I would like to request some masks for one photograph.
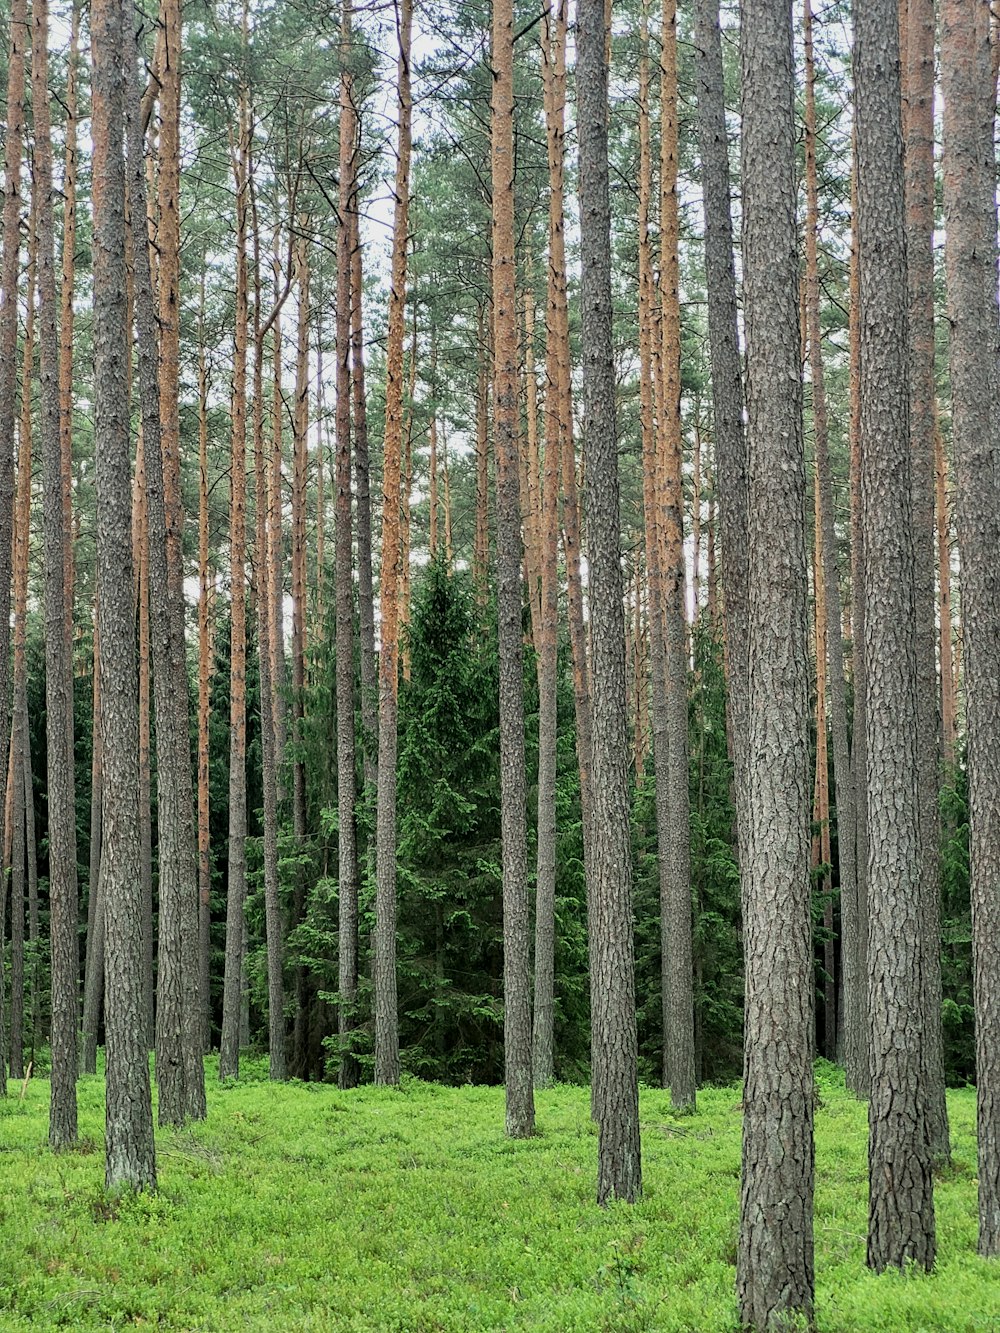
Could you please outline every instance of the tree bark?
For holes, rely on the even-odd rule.
[[[372,551],[372,520],[369,453],[364,369],[362,252],[359,230],[359,202],[357,172],[358,141],[360,134],[360,119],[355,106],[355,145],[351,163],[352,183],[349,218],[351,255],[351,372],[356,500],[359,633],[360,640],[361,712],[365,788],[373,788],[376,780],[378,745],[378,671],[376,659]]]
[[[579,195],[581,234],[581,308],[583,349],[584,439],[588,513],[588,547],[593,675],[593,770],[589,918],[592,984],[592,1062],[599,1135],[597,1197],[601,1205],[615,1198],[634,1203],[642,1193],[638,1106],[637,1049],[632,932],[632,867],[627,764],[625,650],[611,286],[610,202],[608,151],[608,78],[604,0],[579,0],[577,11],[577,117],[579,129]]]
[[[924,957],[922,962],[925,1066],[923,1078],[927,1093],[931,1151],[937,1164],[950,1162],[949,1124],[946,1104],[942,1021],[939,775],[940,738],[935,619],[935,472],[934,201],[934,64],[935,0],[900,0],[903,75],[903,111],[908,291],[910,389],[910,443],[913,492],[913,542],[915,566],[915,627],[917,674],[917,757]]]
[[[907,274],[897,6],[893,0],[868,0],[855,6],[860,298],[860,440],[865,583],[865,632],[869,874],[869,988],[871,1011],[871,1069],[868,1264],[877,1271],[911,1263],[930,1269],[935,1251],[932,1168],[924,1069],[921,865],[917,779],[918,729],[914,610],[914,567],[907,350]]]
[[[52,1090],[49,1139],[54,1148],[66,1147],[76,1141],[76,1096],[79,963],[74,760],[72,743],[73,693],[72,663],[66,636],[65,593],[65,547],[70,538],[64,525],[60,422],[58,351],[58,302],[55,277],[51,132],[48,78],[48,0],[34,0],[32,11],[32,97],[34,128],[34,176],[37,258],[40,405],[39,427],[44,475],[47,768],[49,828],[50,912],[52,943]]]
[[[527,888],[527,849],[524,726],[521,549],[517,427],[518,406],[517,323],[515,269],[513,0],[492,0],[492,62],[494,72],[491,105],[492,224],[492,282],[494,321],[493,417],[496,464],[496,552],[499,671],[501,830],[503,871],[504,1033],[506,1104],[506,1133],[514,1138],[530,1137],[534,1132],[534,1104],[532,1083],[531,948]]]
[[[398,684],[398,627],[401,548],[400,532],[403,414],[403,353],[406,287],[412,104],[410,81],[410,52],[413,0],[396,0],[396,15],[399,50],[397,69],[398,134],[388,335],[383,480],[382,558],[380,581],[381,632],[379,664],[379,720],[376,831],[376,915],[373,969],[375,1017],[375,1082],[396,1085],[400,1075],[396,963],[396,816]]]
[[[126,68],[126,13],[119,0],[95,0],[91,3],[93,172],[95,181],[94,220],[94,313],[98,590],[105,807],[101,874],[106,926],[106,1185],[109,1190],[155,1188],[156,1175],[147,1045],[144,1030],[138,810],[138,690],[133,618],[129,433],[126,365],[125,252],[124,72]]]
[[[954,618],[952,602],[950,514],[949,509],[945,444],[940,425],[935,426],[935,508],[936,512],[940,683],[941,757],[946,770],[953,770],[956,760],[958,732],[957,721],[957,674],[954,646]]]
[[[212,592],[209,567],[208,386],[204,328],[205,288],[203,275],[200,288],[197,373],[198,393],[199,523],[198,680],[197,806],[198,895],[199,911],[199,978],[203,1028],[203,1045],[206,1052],[211,1047],[212,1015],[210,986],[211,978],[211,917],[210,772],[210,690],[212,663]],[[266,500],[258,493],[258,505],[266,515]],[[259,595],[266,604],[267,591],[263,586]],[[266,552],[261,559],[266,570]]]
[[[351,1048],[351,1034],[357,1026],[358,958],[358,861],[355,813],[356,779],[354,687],[354,613],[351,448],[352,272],[353,230],[350,213],[356,206],[354,168],[356,131],[351,64],[351,2],[344,0],[340,31],[339,224],[337,243],[336,331],[335,598],[338,828],[338,1029],[340,1041],[338,1084],[345,1089],[358,1085],[359,1066]]]
[[[798,287],[794,89],[791,9],[780,0],[744,0],[741,32],[744,303],[747,347],[748,568],[748,637],[747,756],[753,756],[754,776],[747,794],[742,894],[746,969],[743,1153],[736,1287],[743,1325],[764,1331],[811,1313],[814,1295],[813,1232],[813,955],[809,873],[807,580]]]
[[[942,7],[942,89],[944,97],[944,199],[946,230],[946,265],[957,526],[962,575],[962,605],[968,748],[971,899],[976,1030],[979,1209],[979,1253],[990,1257],[1000,1253],[1000,1144],[997,1109],[1000,1104],[1000,949],[1000,679],[996,673],[1000,650],[1000,471],[1000,418],[998,414],[1000,334],[997,294],[997,222],[994,157],[995,86],[991,85],[988,3],[980,0],[971,6],[946,0]]]

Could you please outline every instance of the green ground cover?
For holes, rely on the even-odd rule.
[[[103,1194],[102,1122],[103,1082],[93,1076],[80,1082],[82,1149],[56,1157],[45,1147],[48,1084],[31,1082],[22,1102],[16,1085],[0,1111],[0,1330],[158,1327],[177,1330],[396,1330],[406,1333],[506,1330],[722,1332],[736,1328],[733,1290],[740,1141],[739,1089],[704,1090],[696,1116],[675,1119],[663,1091],[642,1094],[645,1197],[640,1206],[600,1210],[593,1204],[596,1140],[585,1088],[561,1087],[537,1094],[539,1137],[525,1143],[504,1141],[501,1088],[446,1088],[409,1081],[399,1092],[368,1087],[346,1095],[329,1086],[248,1081],[220,1089],[211,1070],[209,1121],[186,1130],[157,1132],[160,1191],[115,1203]],[[817,1138],[817,1327],[827,1333],[854,1330],[1000,1330],[1000,1269],[975,1256],[974,1093],[950,1093],[956,1166],[937,1184],[939,1263],[934,1276],[874,1277],[864,1267],[866,1151],[865,1110],[846,1094],[835,1073],[821,1067]]]

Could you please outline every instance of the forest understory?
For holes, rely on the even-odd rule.
[[[80,1147],[55,1155],[46,1148],[48,1083],[33,1079],[0,1108],[0,1244],[5,1259],[0,1280],[0,1329],[10,1330],[158,1328],[192,1330],[262,1329],[425,1333],[531,1329],[556,1333],[726,1333],[739,1327],[733,1290],[740,1158],[741,1105],[739,1084],[703,1089],[694,1115],[674,1114],[665,1091],[644,1087],[639,1098],[645,1192],[641,1204],[595,1207],[592,1182],[597,1129],[590,1117],[587,1088],[562,1085],[536,1092],[536,1137],[515,1142],[503,1136],[503,1089],[495,1087],[449,1088],[406,1078],[398,1089],[367,1086],[345,1094],[328,1085],[268,1082],[266,1061],[244,1061],[240,1084],[220,1085],[208,1060],[209,1119],[157,1134],[159,1192],[112,1200],[102,1185],[104,1079],[91,1075],[80,1081]],[[975,1097],[971,1088],[949,1092],[954,1164],[936,1180],[939,1257],[933,1275],[874,1274],[865,1268],[867,1109],[844,1089],[842,1073],[823,1061],[817,1065],[816,1333],[978,1332],[1000,1328],[1000,1290],[989,1262],[976,1256]]]

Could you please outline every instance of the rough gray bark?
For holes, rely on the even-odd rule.
[[[850,1026],[860,1023],[859,987],[867,987],[867,978],[858,972],[858,934],[860,927],[856,865],[856,827],[854,786],[849,745],[843,634],[841,579],[839,568],[820,317],[820,282],[818,265],[819,207],[816,152],[815,67],[814,63],[811,8],[807,0],[805,8],[806,86],[806,182],[807,186],[806,263],[808,342],[821,534],[821,554],[825,592],[825,635],[829,676],[831,725],[837,820],[837,837],[843,962],[842,1003]],[[834,1058],[835,1040],[828,1050],[828,1058]]]
[[[354,624],[351,444],[351,395],[352,242],[351,209],[355,205],[353,83],[350,67],[351,0],[343,0],[340,37],[342,66],[340,92],[339,163],[339,225],[337,243],[336,331],[335,596],[338,830],[338,1028],[340,1039],[339,1085],[343,1088],[357,1086],[359,1069],[350,1047],[350,1034],[357,1024],[358,952],[358,863],[355,813],[356,779],[354,687]]]
[[[976,1026],[979,1211],[979,1252],[992,1257],[1000,1253],[1000,888],[1000,576],[1000,375],[1000,320],[997,303],[997,232],[994,153],[994,101],[990,72],[988,0],[976,0],[973,5],[946,0],[942,7],[941,72],[944,101],[944,173],[945,245],[956,488],[956,515],[962,574],[962,609],[968,739],[971,892]]]
[[[921,867],[917,781],[917,717],[907,332],[907,290],[898,16],[895,0],[868,0],[855,4],[855,59],[860,283],[860,423],[862,515],[864,533],[869,863],[869,986],[871,1013],[871,1067],[868,1264],[877,1270],[912,1263],[931,1268],[935,1253],[933,1187],[923,1072]]]
[[[583,434],[588,513],[588,545],[593,686],[592,699],[593,816],[589,935],[595,1009],[592,1015],[592,1064],[599,1132],[597,1198],[601,1205],[613,1199],[637,1201],[642,1191],[638,1106],[637,1051],[632,923],[632,869],[628,776],[626,663],[612,322],[607,66],[604,0],[580,0],[577,9],[577,120],[579,128],[579,201],[581,248],[581,310],[583,349]]]
[[[47,64],[48,22],[47,0],[35,0],[32,7],[32,96],[34,127],[34,188],[36,195],[39,373],[39,430],[44,472],[46,712],[52,990],[52,1091],[49,1140],[52,1147],[64,1147],[76,1140],[76,1104],[78,993],[78,905],[73,751],[72,746],[73,686],[72,661],[65,633],[65,543],[70,539],[65,530],[61,459],[58,358],[58,299],[55,275],[51,130]]]
[[[518,400],[518,332],[515,288],[513,7],[512,0],[493,0],[491,132],[494,335],[494,442],[496,453],[496,551],[499,669],[501,828],[503,872],[504,1032],[507,1135],[526,1138],[534,1133],[534,1106],[532,1080],[531,943],[528,906],[521,567],[522,563],[517,426]]]
[[[948,1115],[946,1106],[942,1023],[939,778],[940,724],[938,712],[935,540],[935,469],[934,202],[934,64],[935,0],[905,0],[903,65],[905,186],[908,288],[910,394],[910,443],[913,495],[913,543],[915,567],[915,623],[917,690],[919,832],[921,837],[921,897],[923,905],[923,964],[924,1080],[928,1101],[928,1129],[934,1161],[946,1164],[950,1159]]]
[[[380,575],[381,644],[379,658],[379,700],[376,835],[376,917],[373,966],[375,1021],[375,1082],[390,1085],[398,1083],[400,1074],[396,961],[396,797],[397,767],[399,578],[401,561],[400,518],[402,495],[403,364],[412,109],[410,63],[413,0],[400,0],[397,12],[399,51],[397,70],[398,140],[393,233],[393,249],[388,331],[383,476],[382,559]]]
[[[144,1023],[138,799],[138,688],[133,616],[129,426],[126,365],[125,174],[123,131],[127,19],[121,0],[94,0],[90,8],[93,61],[92,112],[94,191],[94,278],[95,416],[99,624],[105,802],[101,877],[106,911],[106,1183],[108,1190],[155,1188],[156,1178],[148,1056]]]
[[[90,835],[87,914],[80,1073],[95,1074],[104,977],[104,919],[100,896],[100,869],[103,816],[103,768],[102,764],[99,630],[97,610],[95,605],[92,667],[93,671],[92,700],[93,735],[92,746]]]
[[[8,708],[10,605],[14,495],[14,443],[16,408],[18,310],[17,289],[19,272],[21,192],[20,185],[24,122],[25,53],[28,43],[26,0],[14,0],[10,10],[2,247],[0,262],[0,754],[5,753],[4,746],[10,724]],[[0,955],[0,1033],[3,1029],[4,966]],[[6,1096],[6,1065],[0,1058],[0,1096]],[[0,836],[6,807],[5,793],[0,793]]]
[[[744,1118],[737,1293],[743,1325],[763,1330],[811,1313],[814,1294],[813,1231],[813,971],[809,835],[809,660],[807,636],[807,570],[798,287],[794,89],[791,8],[781,0],[744,0],[741,35],[742,97],[743,251],[747,356],[748,558],[749,598],[747,754],[755,773],[748,792],[743,882],[744,943],[746,966]]]
[[[191,1029],[198,1011],[189,994],[197,969],[197,955],[183,921],[196,906],[197,884],[185,650],[168,598],[168,540],[157,337],[157,313],[145,227],[147,210],[138,60],[141,56],[141,33],[138,29],[126,52],[127,195],[133,227],[134,308],[148,522],[149,604],[157,746],[157,792],[160,926],[157,969],[156,1060],[159,1123],[176,1125],[189,1116],[204,1118],[205,1102],[200,1023]],[[193,1044],[197,1060],[188,1053]]]
[[[372,553],[372,517],[364,360],[362,251],[359,232],[359,201],[356,173],[357,144],[351,170],[356,174],[350,212],[351,246],[351,375],[356,503],[357,552],[362,735],[364,750],[363,771],[365,787],[370,788],[375,785],[378,747],[378,671],[376,658]]]
[[[746,755],[748,595],[747,572],[747,459],[743,420],[744,400],[738,332],[728,141],[725,114],[725,91],[718,0],[695,0],[695,50],[698,80],[698,139],[704,207],[705,262],[723,589],[723,609],[727,655],[729,746],[734,765],[738,839],[741,853],[746,837],[748,772]]]

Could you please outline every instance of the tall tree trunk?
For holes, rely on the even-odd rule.
[[[351,446],[352,274],[353,227],[351,218],[357,202],[354,172],[356,131],[351,53],[351,2],[346,0],[342,8],[340,40],[339,211],[336,305],[335,625],[336,651],[338,839],[338,1028],[340,1041],[339,1086],[346,1089],[358,1085],[359,1066],[351,1048],[351,1035],[357,1025],[358,959],[358,861],[355,813],[356,773],[354,690],[354,629]],[[370,508],[368,537],[370,558]]]
[[[29,42],[26,0],[12,0],[9,24],[10,47],[8,53],[3,221],[0,261],[0,754],[4,753],[10,725],[8,706],[10,597],[14,500],[14,447],[16,407],[18,319],[17,294],[19,271],[21,196],[21,162],[24,133],[25,52]],[[6,1096],[7,1079],[5,1062],[0,1058],[0,1096]],[[3,1028],[3,960],[0,956],[0,1032]],[[5,809],[6,801],[0,801],[0,809]]]
[[[739,852],[742,871],[747,830],[748,771],[747,746],[748,708],[748,648],[747,453],[743,422],[744,399],[738,333],[728,144],[718,0],[696,0],[695,35],[698,75],[698,138],[704,202],[705,257],[716,463],[719,498],[724,627],[726,648],[729,746],[734,765]]]
[[[103,792],[102,725],[101,716],[99,614],[95,596],[93,632],[93,655],[92,716],[93,722],[87,926],[82,1017],[81,1074],[96,1074],[98,1039],[104,983],[104,912],[100,884],[101,847],[103,832]]]
[[[763,1330],[811,1313],[814,1294],[813,1233],[813,957],[809,865],[807,581],[798,286],[794,86],[791,9],[780,0],[744,0],[741,31],[742,105],[743,246],[747,359],[748,561],[748,645],[747,750],[756,771],[747,793],[742,888],[746,975],[743,1144],[737,1287],[740,1317],[745,1326]],[[783,1151],[772,1151],[777,1133]]]
[[[75,257],[76,239],[78,110],[77,69],[79,58],[80,4],[72,0],[70,44],[66,72],[64,141],[63,222],[60,301],[61,305],[59,371],[61,476],[64,533],[72,534],[73,414],[73,377]],[[64,604],[66,652],[72,668],[74,589],[74,542],[67,538],[64,544]],[[69,733],[68,744],[73,751],[72,714],[68,723]]]
[[[804,21],[806,71],[805,149],[807,209],[806,220],[806,311],[816,464],[817,516],[825,597],[824,642],[828,659],[838,839],[838,856],[841,908],[844,1003],[847,1025],[855,1031],[864,1011],[859,1002],[859,988],[865,987],[868,979],[857,971],[860,920],[855,854],[856,823],[853,779],[849,748],[840,582],[821,331],[818,251],[820,223],[816,144],[815,69],[813,50],[813,18],[810,0],[805,0]],[[828,1048],[828,1058],[836,1058]]]
[[[248,320],[247,295],[248,169],[247,158],[251,131],[246,88],[241,90],[236,146],[232,154],[236,194],[236,296],[231,414],[230,487],[230,752],[227,909],[223,1011],[219,1069],[219,1078],[239,1077],[240,1013],[243,979],[246,885],[245,845],[247,833],[246,781],[246,363]],[[269,983],[269,1039],[272,1077],[284,1077],[284,1028],[283,1005],[272,1002],[281,996],[280,939],[273,939],[268,915],[268,974],[272,981],[272,950],[277,951],[277,987],[273,994]]]
[[[285,639],[284,621],[284,559],[282,475],[283,465],[283,425],[284,403],[282,384],[282,339],[280,313],[274,322],[272,417],[272,444],[269,474],[269,563],[273,623],[271,639],[271,671],[278,771],[278,801],[284,801],[284,786],[283,775],[287,745]],[[280,232],[277,228],[274,237],[274,255],[273,262],[276,300],[281,287],[281,268],[279,256]],[[292,253],[290,241],[289,262],[290,270]]]
[[[476,403],[476,516],[473,563],[474,574],[481,601],[485,601],[488,578],[489,553],[488,510],[489,477],[488,472],[489,448],[489,337],[487,329],[488,317],[486,309],[480,304],[477,313],[477,350],[478,368]]]
[[[203,1044],[206,1051],[211,1047],[211,857],[210,834],[210,703],[212,615],[209,555],[208,406],[208,380],[204,328],[205,288],[203,274],[200,286],[197,377],[198,389],[199,524],[198,681],[197,822],[199,929],[199,979],[203,1027]],[[266,502],[258,490],[258,507],[266,514]],[[267,590],[262,586],[259,596],[266,606]],[[266,554],[258,556],[266,571]],[[259,407],[255,396],[255,413]]]
[[[954,647],[954,622],[951,585],[951,550],[950,517],[947,488],[947,462],[944,439],[940,426],[935,427],[935,505],[936,511],[939,633],[941,735],[941,756],[946,769],[951,770],[955,766],[958,731],[957,722],[957,676]]]
[[[396,1085],[400,1076],[396,964],[396,828],[398,645],[398,598],[400,574],[400,526],[403,414],[403,363],[412,106],[410,71],[412,0],[395,0],[399,51],[397,70],[398,135],[388,335],[383,480],[382,557],[380,584],[381,634],[379,665],[379,723],[376,830],[376,915],[373,970],[375,1021],[375,1082]]]
[[[686,589],[683,520],[683,451],[681,425],[681,344],[679,280],[678,119],[676,0],[663,0],[661,58],[661,241],[662,359],[664,420],[660,423],[659,498],[662,502],[664,667],[666,694],[667,768],[657,779],[667,783],[667,841],[659,850],[666,882],[661,882],[661,947],[663,984],[664,1080],[676,1109],[692,1109],[695,1104],[694,1005],[689,793]]]
[[[11,953],[10,1074],[13,1079],[23,1079],[24,978],[25,770],[27,744],[27,686],[26,633],[30,531],[32,451],[32,388],[34,349],[34,315],[36,260],[35,207],[29,223],[28,264],[20,423],[17,463],[13,553],[14,607],[13,703],[9,770],[11,789],[8,795],[11,823],[4,833],[11,846]]]
[[[359,116],[353,107],[355,119],[355,144],[351,162],[352,185],[349,216],[351,259],[351,382],[353,417],[357,529],[358,605],[360,645],[361,711],[365,788],[371,788],[375,785],[378,747],[378,671],[376,661],[372,550],[372,521],[366,400],[364,372],[362,252],[359,230],[359,204],[357,170],[358,141],[360,134]]]
[[[942,8],[942,88],[944,96],[944,198],[946,229],[946,264],[957,525],[961,561],[968,745],[971,895],[976,1026],[979,1213],[979,1253],[990,1257],[1000,1253],[1000,1144],[997,1109],[1000,1104],[1000,678],[996,672],[1000,652],[1000,418],[998,414],[1000,334],[997,294],[997,219],[994,156],[995,84],[991,84],[988,7],[984,0],[971,6],[946,0]]]
[[[558,306],[560,282],[564,271],[563,212],[566,2],[561,0],[555,13],[551,4],[546,12],[542,32],[542,59],[549,182],[549,256],[547,286],[546,342],[545,445],[540,512],[541,542],[540,631],[537,660],[539,723],[533,1025],[533,1075],[535,1086],[544,1087],[553,1080],[554,1044],[556,843],[558,572],[559,501],[564,424],[559,388]]]
[[[866,598],[865,631],[869,853],[869,975],[871,1014],[871,1067],[868,1264],[876,1270],[913,1263],[930,1269],[935,1251],[932,1168],[924,1071],[921,864],[917,779],[918,733],[914,615],[914,569],[907,348],[907,288],[898,14],[895,0],[868,0],[855,6],[860,306],[862,506]]]
[[[625,651],[611,286],[610,204],[608,152],[608,77],[604,0],[580,0],[577,10],[577,114],[579,134],[584,422],[583,427],[588,506],[588,557],[594,682],[592,752],[593,770],[589,916],[593,984],[592,1063],[599,1134],[597,1196],[600,1205],[615,1199],[636,1202],[642,1193],[638,1106],[637,1046],[632,935],[632,870],[627,763]]]
[[[261,727],[261,774],[263,794],[263,857],[265,916],[268,945],[269,1016],[282,1013],[281,960],[274,942],[280,943],[281,927],[278,833],[278,759],[274,704],[275,691],[271,673],[273,660],[272,641],[280,626],[280,610],[272,604],[273,589],[268,568],[269,544],[268,528],[270,497],[264,429],[264,358],[266,334],[275,325],[288,290],[278,295],[269,317],[262,319],[262,294],[260,236],[252,157],[248,162],[248,185],[252,210],[254,241],[254,341],[252,426],[256,507],[255,518],[255,545],[257,573],[257,623],[260,715]],[[248,994],[245,975],[246,927],[245,918],[242,951],[244,977],[240,1000],[240,1042],[248,1019]],[[271,1025],[271,1042],[284,1041],[283,1017]]]
[[[146,974],[147,1041],[151,1047],[155,1043],[152,908],[151,717],[150,638],[149,523],[144,439],[141,429],[138,438],[133,510],[133,555],[138,617],[139,743],[139,782],[140,850],[144,970]],[[143,237],[140,229],[137,236],[141,245]]]
[[[138,689],[132,605],[129,430],[126,367],[125,253],[126,249],[123,76],[126,65],[126,12],[119,0],[92,0],[90,18],[93,55],[92,100],[93,172],[101,187],[95,191],[93,300],[99,626],[105,799],[101,875],[106,927],[106,1187],[111,1190],[155,1188],[156,1174],[147,1044],[144,1029],[138,811]]]
[[[857,184],[857,153],[856,140],[852,151],[852,240],[849,325],[851,541],[853,716],[852,777],[855,791],[857,906],[858,925],[855,949],[851,950],[845,934],[842,963],[845,978],[850,968],[859,980],[853,988],[853,1008],[845,1014],[843,1045],[846,1084],[861,1098],[870,1095],[870,1003],[868,961],[869,938],[868,871],[869,840],[868,835],[867,707],[865,628],[866,595],[861,480],[860,387],[861,350],[860,283],[860,241]],[[848,998],[852,992],[849,982],[846,986]]]
[[[923,1078],[928,1100],[928,1128],[934,1160],[944,1164],[950,1160],[948,1115],[946,1106],[942,1023],[939,777],[940,732],[938,718],[935,605],[935,348],[934,325],[934,66],[935,0],[900,0],[903,82],[910,390],[910,444],[913,492],[913,545],[915,565],[915,632],[917,683],[918,828],[921,841],[921,897],[923,905],[923,1011],[925,1068]]]
[[[492,213],[492,282],[494,321],[493,415],[496,458],[497,584],[499,667],[501,830],[503,871],[504,1034],[507,1135],[518,1138],[534,1134],[531,1039],[531,947],[527,885],[526,781],[525,776],[521,556],[517,426],[518,404],[517,327],[515,267],[513,0],[492,0],[492,62],[494,71],[491,104]]]
[[[34,188],[36,195],[40,429],[44,477],[47,764],[49,831],[50,908],[52,944],[52,1089],[49,1138],[52,1147],[61,1148],[75,1142],[77,1129],[76,1096],[79,962],[74,761],[72,744],[73,690],[72,664],[66,637],[65,596],[65,544],[71,539],[64,526],[58,375],[58,302],[55,277],[51,133],[47,59],[48,31],[48,0],[34,0],[32,11],[32,98],[34,125]]]
[[[837,1040],[836,978],[834,968],[833,911],[832,896],[827,701],[827,638],[828,628],[826,575],[823,563],[822,504],[821,486],[817,459],[814,480],[814,525],[813,580],[815,594],[816,728],[815,775],[813,806],[812,870],[814,874],[823,866],[821,878],[813,884],[820,892],[823,908],[823,924],[827,935],[823,947],[825,974],[823,988],[824,1033],[823,1053],[828,1060],[835,1061]],[[807,261],[806,284],[810,280]]]

